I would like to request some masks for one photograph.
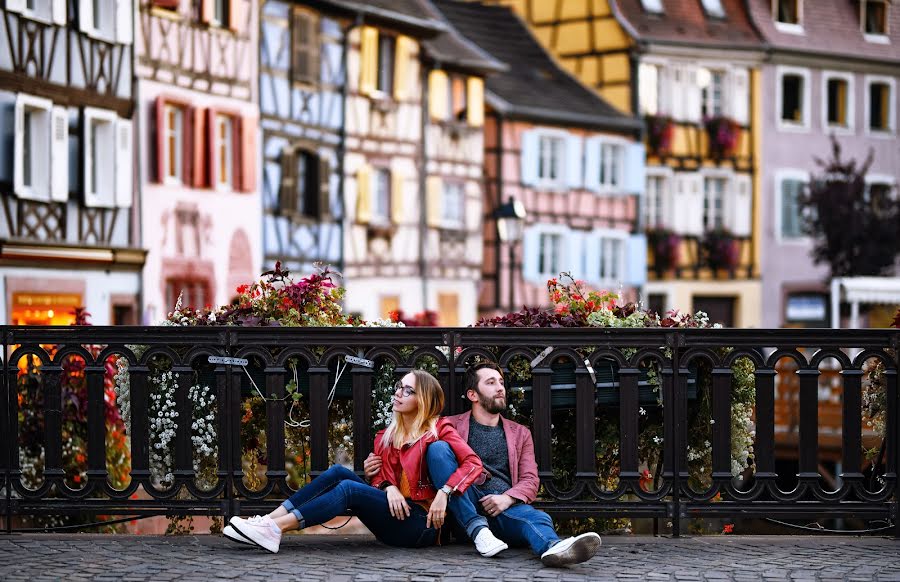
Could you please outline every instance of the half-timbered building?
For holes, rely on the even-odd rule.
[[[649,306],[661,311],[673,308],[708,311],[715,320],[734,326],[757,326],[761,319],[759,231],[758,168],[760,142],[758,106],[759,66],[763,58],[763,44],[741,0],[488,0],[513,7],[562,65],[620,111],[645,117],[647,153],[646,195],[641,218],[649,238],[649,279],[645,289]]]
[[[0,289],[0,322],[15,324],[69,324],[75,322],[74,308],[85,307],[96,324],[137,323],[140,273],[146,255],[140,248],[135,210],[134,177],[132,68],[133,60],[133,14],[131,1],[103,0],[99,2],[8,0],[0,14],[0,158]]]
[[[646,242],[638,227],[638,207],[644,184],[644,147],[639,141],[641,122],[618,111],[558,67],[524,24],[509,8],[443,0],[435,0],[436,5],[456,30],[494,58],[508,65],[508,70],[486,77],[484,243],[484,269],[479,304],[482,315],[524,306],[549,305],[546,282],[564,271],[593,288],[621,291],[629,299],[635,299],[646,274]],[[495,210],[512,199],[522,203],[526,212],[523,242],[510,248],[499,240]]]
[[[258,183],[258,0],[140,0],[135,33],[137,97],[141,170],[139,189],[143,243],[149,250],[143,274],[144,322],[154,323],[162,319],[181,295],[183,308],[226,303],[234,296],[236,286],[254,279],[260,271],[262,217]]]

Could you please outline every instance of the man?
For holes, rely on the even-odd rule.
[[[469,537],[475,539],[483,528],[488,528],[503,540],[513,545],[528,545],[546,566],[564,566],[586,561],[595,554],[601,543],[600,536],[592,532],[561,540],[555,532],[551,518],[546,513],[531,507],[540,486],[532,437],[528,428],[500,416],[506,408],[506,393],[502,373],[497,364],[486,362],[468,368],[465,378],[465,396],[471,402],[472,411],[448,417],[462,437],[482,460],[486,473],[462,495],[454,495],[452,489],[448,491],[450,511]],[[457,468],[456,460],[449,448],[438,441],[430,446],[426,454],[431,480],[439,488]],[[365,462],[366,476],[377,473],[377,459],[371,456]]]

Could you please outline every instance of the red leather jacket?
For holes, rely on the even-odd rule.
[[[406,444],[400,449],[382,441],[384,430],[378,432],[375,439],[374,452],[382,458],[381,470],[372,480],[371,485],[382,488],[388,485],[399,486],[401,468],[405,471],[410,488],[410,496],[412,500],[420,501],[434,499],[436,490],[429,476],[425,454],[428,445],[439,440],[446,442],[455,454],[459,467],[446,482],[455,492],[462,493],[482,474],[483,466],[480,459],[462,438],[450,422],[443,418],[438,421],[437,428],[438,436],[428,432],[412,444]]]

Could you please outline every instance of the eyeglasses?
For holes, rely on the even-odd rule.
[[[401,381],[397,381],[394,386],[395,393],[398,391],[402,391],[403,396],[406,397],[416,394],[415,390],[408,386],[404,386]]]

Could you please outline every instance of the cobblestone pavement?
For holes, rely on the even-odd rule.
[[[900,581],[900,541],[885,538],[713,536],[675,539],[634,536],[605,538],[598,554],[585,564],[562,569],[545,568],[526,549],[511,549],[492,559],[481,558],[469,544],[416,550],[389,549],[369,536],[307,535],[286,537],[278,555],[237,544],[219,536],[178,537],[74,534],[68,535],[0,535],[0,581],[100,580],[290,580],[393,581],[408,580],[483,581],[670,580],[852,580]]]

